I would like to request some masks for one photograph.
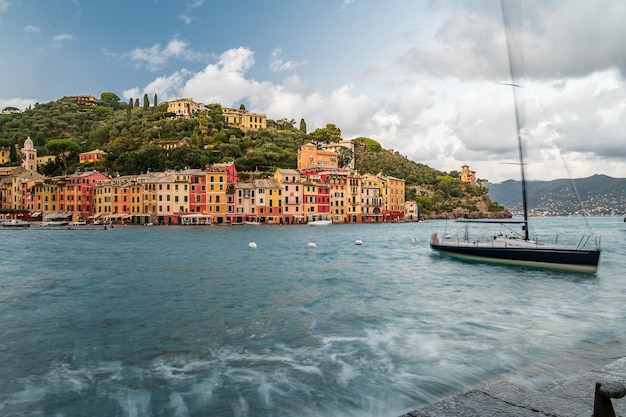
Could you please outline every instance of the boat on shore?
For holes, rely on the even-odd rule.
[[[65,221],[43,221],[38,224],[37,228],[50,229],[67,229],[69,224],[69,222]]]
[[[322,216],[311,216],[307,222],[307,226],[331,226],[332,224],[332,220],[326,217]]]
[[[436,232],[431,235],[430,247],[440,253],[457,259],[509,265],[515,265],[594,274],[597,270],[601,251],[599,247],[599,239],[594,239],[595,247],[585,248],[590,242],[591,236],[583,237],[576,246],[570,246],[540,242],[530,239],[529,234],[528,209],[524,158],[520,119],[517,103],[516,90],[519,86],[512,63],[509,30],[504,2],[502,2],[502,9],[506,32],[507,46],[507,52],[511,77],[509,86],[512,88],[519,163],[521,176],[521,190],[523,214],[523,221],[497,221],[501,224],[517,223],[522,225],[521,232],[511,236],[498,233],[486,239],[480,240],[470,239],[467,227],[465,237],[455,237],[445,234],[442,240]],[[494,223],[493,219],[482,222]]]
[[[18,219],[10,219],[12,220],[3,221],[2,223],[2,227],[11,228],[27,228],[32,227],[30,223],[26,221]]]
[[[101,221],[90,223],[83,221],[79,221],[75,222],[70,222],[67,227],[70,230],[106,230],[114,228],[110,222],[105,222]]]

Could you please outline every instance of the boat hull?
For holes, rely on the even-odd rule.
[[[307,226],[330,226],[332,225],[332,221],[330,220],[313,220],[315,221],[311,221],[307,222]]]
[[[485,262],[507,265],[513,265],[592,274],[596,273],[599,261],[600,249],[579,249],[536,244],[519,245],[493,244],[490,247],[488,242],[484,244],[463,244],[435,243],[431,242],[431,248],[445,255],[461,260]]]

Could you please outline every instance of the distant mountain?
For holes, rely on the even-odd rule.
[[[561,179],[549,181],[527,181],[528,207],[531,215],[576,215],[586,213],[590,215],[622,215],[626,213],[626,178],[614,178],[604,175],[594,175],[588,178],[576,179]],[[508,180],[497,184],[489,183],[485,184],[488,189],[491,200],[497,202],[514,213],[522,212],[521,189],[521,182],[516,180]],[[576,189],[582,203],[582,208],[576,193]]]

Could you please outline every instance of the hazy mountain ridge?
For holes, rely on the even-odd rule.
[[[574,179],[560,179],[549,181],[527,181],[528,208],[531,215],[577,215],[585,213],[592,215],[622,215],[626,213],[626,178],[614,178],[604,175],[594,175],[588,178]],[[508,180],[497,184],[490,183],[484,184],[489,190],[489,195],[492,201],[496,201],[514,213],[522,212],[521,187],[521,182],[516,180]],[[576,193],[576,189],[582,203],[582,208]]]

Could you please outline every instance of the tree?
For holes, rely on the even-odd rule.
[[[12,144],[11,143],[10,149],[9,156],[11,163],[15,164],[16,163],[20,163],[22,159],[22,155],[20,153],[19,155],[16,148],[17,147]]]
[[[319,128],[310,134],[313,140],[316,145],[333,143],[337,143],[341,141],[341,131],[336,125],[332,124],[327,124],[325,128]]]
[[[245,106],[243,105],[245,104],[241,104],[240,106],[240,110],[246,110]]]
[[[351,149],[344,147],[340,147],[338,150],[338,164],[339,168],[344,168],[348,167],[353,160],[354,158],[354,153]]]
[[[115,109],[119,109],[119,102],[120,98],[115,93],[111,92],[102,92],[100,100],[107,105]]]
[[[156,107],[158,103],[157,99],[157,95],[155,92],[154,97],[154,101],[153,106]]]
[[[79,152],[80,148],[78,144],[71,140],[67,139],[59,139],[55,140],[51,140],[46,143],[46,149],[53,154],[55,154],[63,163],[64,170],[67,171],[67,161],[71,155]]]
[[[206,167],[208,160],[206,153],[200,149],[187,146],[179,147],[172,150],[170,160],[170,167],[175,169],[192,168],[198,169]]]
[[[133,99],[132,97],[129,99],[128,108],[131,109],[133,108]]]
[[[307,132],[307,128],[305,120],[302,118],[300,122],[300,126],[299,130],[303,133],[306,134]]]
[[[134,107],[139,108],[139,98],[137,98],[135,99],[135,103]]]
[[[144,94],[143,101],[143,109],[146,110],[149,108],[149,102],[148,95],[146,94]]]

